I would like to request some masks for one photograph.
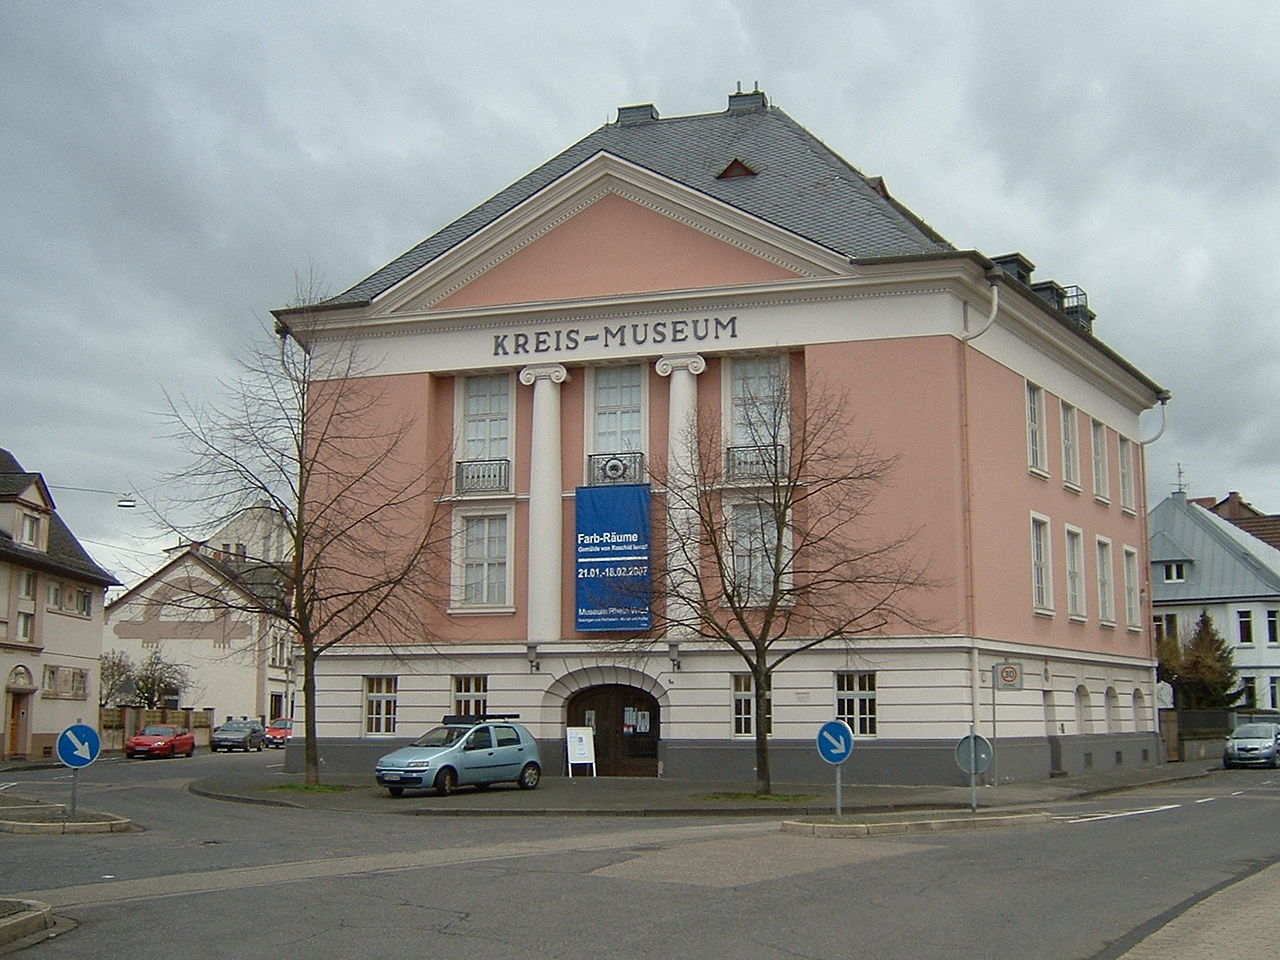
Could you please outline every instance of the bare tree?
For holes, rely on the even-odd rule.
[[[135,665],[127,653],[115,649],[102,652],[100,659],[99,703],[101,707],[114,706],[127,697],[134,684]]]
[[[444,488],[443,460],[425,463],[425,443],[416,421],[395,403],[350,345],[333,341],[301,341],[294,331],[308,331],[314,318],[304,301],[316,299],[304,293],[297,309],[278,312],[274,343],[250,350],[237,379],[224,385],[227,399],[220,405],[193,406],[170,399],[169,418],[193,457],[190,466],[171,479],[181,494],[161,515],[199,512],[199,528],[209,530],[252,506],[268,505],[281,519],[287,542],[286,558],[262,556],[255,550],[219,562],[224,572],[241,590],[218,589],[188,600],[193,609],[210,606],[258,615],[292,635],[302,667],[306,783],[319,783],[316,719],[316,663],[323,654],[347,640],[388,644],[424,642],[428,608],[440,600],[429,561],[446,546],[449,532],[439,500]]]
[[[773,673],[788,660],[812,648],[901,625],[923,626],[911,609],[912,593],[929,587],[924,565],[912,553],[913,530],[884,532],[875,525],[873,502],[891,475],[895,459],[877,454],[869,438],[857,432],[843,396],[810,384],[803,394],[792,393],[784,368],[747,385],[732,398],[731,437],[725,439],[718,424],[690,428],[685,442],[692,452],[688,462],[654,479],[667,493],[668,523],[665,567],[655,568],[655,627],[670,640],[690,639],[722,645],[740,655],[752,679],[757,791],[771,793],[769,746],[769,698]]]
[[[166,700],[179,698],[188,684],[188,672],[185,666],[165,659],[160,650],[153,650],[135,668],[132,675],[133,689],[132,699],[138,705],[153,709],[163,705]]]

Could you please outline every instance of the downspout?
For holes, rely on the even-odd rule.
[[[974,634],[976,617],[973,572],[975,563],[971,495],[971,474],[968,373],[968,344],[989,330],[994,323],[999,309],[999,295],[998,280],[1003,272],[993,268],[985,276],[990,286],[991,302],[989,313],[981,327],[974,331],[969,331],[966,305],[965,330],[960,337],[960,425],[962,470],[961,475],[962,519],[965,542],[965,633],[970,639],[970,664],[971,721],[974,732],[978,730],[980,685],[979,656]]]
[[[1143,499],[1140,516],[1140,527],[1144,552],[1141,576],[1143,601],[1140,606],[1144,632],[1148,638],[1148,653],[1153,662],[1157,662],[1157,654],[1151,625],[1154,612],[1150,578],[1149,533],[1148,527],[1146,450],[1147,446],[1156,442],[1164,435],[1168,423],[1167,404],[1172,394],[1167,390],[1162,390],[1157,394],[1161,415],[1161,422],[1155,436],[1140,442]],[[1154,666],[1150,673],[1150,686],[1149,701],[1152,719],[1155,726],[1154,732],[1159,740],[1161,735],[1157,695],[1157,671]]]

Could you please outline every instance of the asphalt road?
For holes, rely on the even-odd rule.
[[[1009,829],[852,840],[823,840],[781,834],[776,819],[381,816],[230,804],[188,795],[184,784],[227,765],[280,763],[278,752],[162,761],[101,761],[80,776],[80,804],[132,817],[141,830],[127,834],[31,837],[0,834],[0,895],[44,900],[79,926],[28,951],[32,958],[349,958],[355,956],[433,958],[633,958],[698,956],[699,960],[844,957],[1051,960],[1114,958],[1167,918],[1232,879],[1280,859],[1280,776],[1268,771],[1221,771],[1205,779],[1128,792],[1101,801],[1060,805],[1049,824]],[[65,770],[0,774],[11,790],[53,801],[70,792]]]

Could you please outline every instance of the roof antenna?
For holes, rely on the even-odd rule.
[[[1186,493],[1185,475],[1184,473],[1183,466],[1180,462],[1176,464],[1176,472],[1177,480],[1175,488],[1177,492]]]

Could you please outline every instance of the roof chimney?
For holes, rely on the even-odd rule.
[[[1007,274],[1023,284],[1030,285],[1031,276],[1035,265],[1019,252],[1014,252],[992,258],[993,262]]]
[[[751,93],[742,93],[740,83],[738,91],[729,95],[728,102],[728,113],[733,114],[742,114],[766,110],[768,106],[767,96],[759,89],[758,82],[755,88]]]
[[[659,114],[653,103],[618,107],[618,125],[632,125],[659,120]]]

